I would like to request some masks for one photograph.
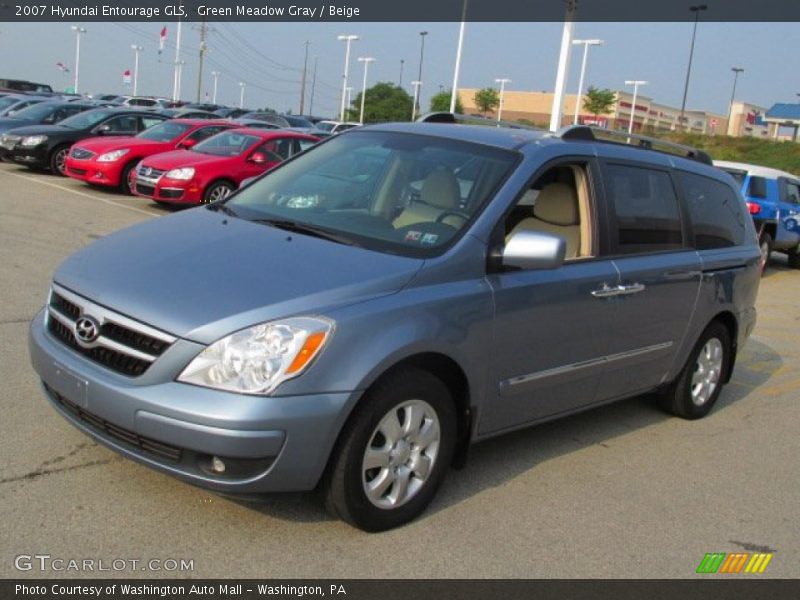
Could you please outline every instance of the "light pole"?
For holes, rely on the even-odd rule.
[[[182,65],[183,63],[180,58],[181,38],[181,29],[182,21],[178,19],[177,27],[174,71],[173,90],[173,101],[177,101],[180,99],[182,70]],[[179,6],[182,4],[180,1]]]
[[[458,94],[458,82],[460,71],[460,67],[465,27],[467,6],[468,0],[464,0],[462,11],[462,19],[460,24],[456,58],[454,69],[453,85],[451,91],[450,107],[449,108],[451,113],[455,113]]]
[[[367,77],[369,63],[374,62],[376,59],[372,57],[359,57],[358,61],[364,63],[364,70],[362,88],[362,94],[360,106],[360,116],[359,121],[362,125],[364,122],[364,112],[365,100]]]
[[[347,104],[348,108],[351,104],[351,99],[353,88],[351,87],[347,87],[346,90]]]
[[[422,31],[419,33],[421,41],[420,52],[420,57],[417,82],[419,82],[418,87],[422,85],[422,79],[423,63],[424,53],[425,39],[428,34],[428,31]]]
[[[411,121],[413,122],[415,118],[416,114],[416,108],[419,97],[419,90],[422,83],[421,81],[412,81],[411,84],[414,88],[414,92],[412,108]]]
[[[577,125],[579,120],[580,104],[582,97],[588,54],[589,47],[603,45],[605,41],[597,39],[590,39],[586,40],[573,40],[573,45],[583,45],[584,49],[579,81],[576,102],[575,112],[573,124]]]
[[[399,78],[398,87],[402,88],[403,73],[404,67],[404,63],[405,63],[404,59],[400,59],[400,73]]]
[[[359,39],[358,35],[347,34],[349,35],[341,35],[337,36],[338,41],[346,41],[346,46],[345,61],[343,75],[343,82],[341,99],[340,120],[344,122],[345,120],[345,101],[347,93],[347,85],[349,66],[350,48],[351,42]]]
[[[74,93],[79,94],[79,79],[80,57],[80,45],[81,35],[87,33],[87,28],[72,25],[70,29],[76,33],[76,58],[75,63],[74,88]]]
[[[501,119],[504,103],[504,94],[505,84],[511,82],[512,80],[508,78],[499,78],[494,80],[496,83],[500,83],[500,90],[498,112],[497,119],[498,123]]]
[[[564,96],[566,85],[567,74],[569,69],[575,14],[577,9],[577,0],[566,0],[567,8],[562,34],[562,38],[552,107],[551,111],[550,130],[554,132],[558,130],[561,126]]]
[[[732,135],[732,114],[738,77],[740,73],[744,72],[744,68],[734,67],[731,69],[734,73],[734,79],[730,103],[729,108],[727,128],[727,135]]]
[[[177,77],[176,81],[177,85],[176,92],[176,97],[179,101],[182,92],[181,88],[182,82],[182,68],[187,62],[183,60],[179,60],[176,64],[176,69]]]
[[[133,95],[136,96],[138,88],[138,80],[139,58],[139,54],[143,49],[143,47],[135,44],[131,45],[131,49],[134,50],[135,58],[134,72],[133,81]]]
[[[680,126],[682,127],[685,120],[684,116],[690,78],[693,55],[695,43],[697,27],[699,19],[700,12],[704,11],[708,9],[707,5],[696,5],[688,7],[690,11],[695,13],[695,17],[691,42],[689,58],[688,62],[682,103],[680,115]]]
[[[245,93],[246,83],[240,81],[238,85],[239,85],[240,89],[240,97],[239,108],[243,108],[244,106],[244,99]]]
[[[633,129],[633,125],[635,114],[636,108],[636,104],[638,93],[638,87],[641,85],[645,85],[649,82],[642,80],[626,80],[624,84],[634,86],[634,91],[629,122],[628,133],[632,135]]]
[[[210,71],[213,78],[213,87],[212,100],[212,104],[216,104],[217,100],[218,80],[220,73],[219,71]]]

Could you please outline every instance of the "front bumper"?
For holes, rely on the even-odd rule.
[[[104,445],[131,459],[199,486],[231,494],[310,490],[314,488],[322,474],[338,434],[359,392],[345,392],[289,397],[268,397],[233,394],[175,382],[173,377],[156,382],[150,373],[138,378],[130,378],[114,373],[74,352],[52,337],[46,329],[44,312],[40,312],[32,322],[29,334],[29,347],[33,366],[42,380],[47,397],[55,409],[78,429]],[[176,353],[190,355],[203,347],[180,339],[176,344]],[[210,469],[214,456],[221,458],[228,468],[221,474]]]
[[[91,160],[81,160],[67,157],[66,162],[66,173],[69,177],[89,183],[97,185],[102,185],[115,187],[120,185],[121,165],[114,163],[101,163]]]
[[[40,145],[32,147],[25,147],[18,145],[9,152],[9,158],[15,162],[28,166],[39,167],[48,167],[47,150],[45,143]]]

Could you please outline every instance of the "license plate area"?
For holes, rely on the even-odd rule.
[[[88,381],[79,377],[62,365],[58,363],[54,363],[54,376],[52,380],[47,382],[49,386],[73,403],[82,408],[87,408],[88,404]]]

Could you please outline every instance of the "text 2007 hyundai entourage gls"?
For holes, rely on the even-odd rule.
[[[734,181],[695,149],[671,146],[659,151],[606,139],[582,125],[554,134],[541,131],[429,122],[366,127],[342,133],[293,158],[225,200],[121,230],[75,253],[56,270],[47,305],[30,326],[30,354],[51,405],[78,429],[121,454],[189,482],[228,494],[320,489],[332,513],[365,530],[378,531],[401,525],[423,512],[452,464],[462,462],[469,443],[644,392],[658,391],[666,409],[689,420],[707,415],[730,377],[737,353],[753,328],[761,258],[752,221]]]

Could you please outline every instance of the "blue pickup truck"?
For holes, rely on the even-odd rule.
[[[789,267],[800,268],[800,177],[778,170],[751,164],[723,161],[714,161],[714,165],[732,175],[738,183],[758,232],[762,255],[762,267],[766,269],[771,251],[787,253]]]

